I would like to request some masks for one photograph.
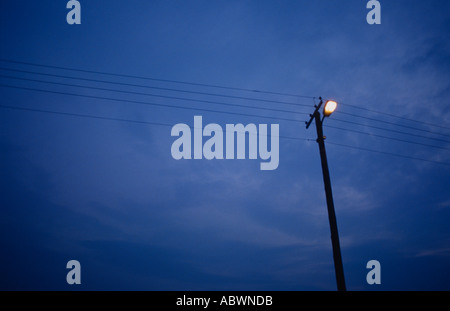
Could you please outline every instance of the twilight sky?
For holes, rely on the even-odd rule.
[[[344,5],[335,0],[260,1],[117,1],[81,0],[81,25],[66,24],[66,1],[0,1],[0,290],[336,290],[336,284],[321,167],[314,126],[306,130],[304,124],[317,102],[312,97],[332,98],[340,102],[337,111],[323,123],[347,285],[348,290],[450,290],[450,14],[450,2],[441,0],[419,1],[381,1],[381,25],[367,25],[366,1],[347,0]],[[271,171],[260,171],[260,160],[173,160],[171,127],[180,122],[193,127],[194,116],[203,116],[203,124],[280,124],[279,167]],[[66,263],[73,258],[81,263],[82,285],[66,284]],[[381,285],[366,284],[366,263],[373,258],[381,263]],[[89,71],[153,78],[159,81],[95,73]],[[73,71],[44,66],[72,68],[86,71]],[[238,89],[267,91],[277,93],[250,92]],[[201,84],[172,83],[178,81]],[[203,84],[230,87],[209,87]]]

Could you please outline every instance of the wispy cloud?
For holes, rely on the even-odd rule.
[[[334,188],[335,189],[334,194],[336,202],[339,202],[339,209],[342,211],[349,211],[358,213],[370,210],[378,206],[376,201],[373,197],[373,194],[369,191],[365,191],[355,186],[347,185],[340,186],[339,185]]]
[[[450,256],[450,247],[446,247],[442,248],[430,249],[418,252],[415,256],[415,257],[419,257],[438,256]]]
[[[236,209],[225,206],[204,206],[193,207],[182,210],[175,216],[178,224],[185,230],[189,231],[196,230],[203,231],[209,238],[213,237],[219,240],[232,241],[264,247],[281,247],[291,245],[312,245],[317,242],[301,238],[287,233],[275,227],[265,225],[246,215],[245,211],[240,211]]]

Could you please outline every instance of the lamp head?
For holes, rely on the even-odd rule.
[[[328,100],[325,104],[323,112],[324,116],[327,117],[331,115],[335,110],[337,107],[337,103],[336,101]]]

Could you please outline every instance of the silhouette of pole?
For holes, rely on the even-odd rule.
[[[346,288],[342,261],[337,223],[332,193],[332,190],[329,172],[326,151],[324,142],[325,138],[323,134],[323,118],[321,121],[321,116],[319,110],[323,102],[322,99],[311,116],[311,120],[307,124],[307,129],[314,118],[317,132],[317,140],[319,147],[324,183],[330,228],[333,252],[334,264],[338,291],[346,291]]]

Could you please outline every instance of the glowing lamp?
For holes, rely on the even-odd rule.
[[[331,115],[335,110],[337,107],[337,102],[330,100],[325,103],[325,104],[323,112],[324,116],[327,117]]]

